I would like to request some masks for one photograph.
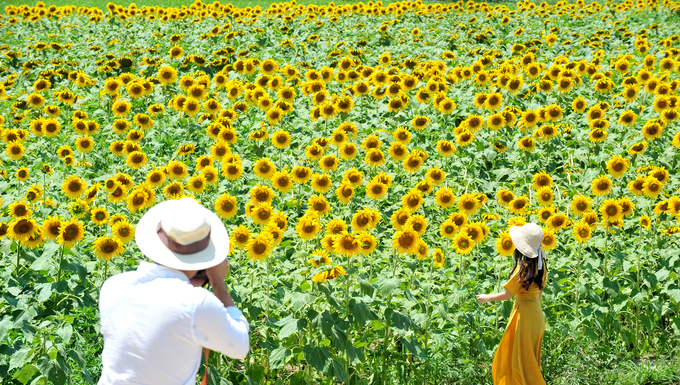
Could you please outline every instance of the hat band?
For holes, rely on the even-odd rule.
[[[167,247],[171,251],[175,253],[184,255],[193,254],[200,252],[204,250],[209,246],[210,242],[210,233],[204,238],[195,242],[185,245],[183,245],[175,241],[168,236],[163,229],[160,221],[157,226],[157,234],[163,245]]]

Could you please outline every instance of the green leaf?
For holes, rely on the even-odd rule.
[[[8,370],[11,371],[11,370],[22,366],[26,362],[27,358],[31,352],[31,347],[25,345],[20,349],[13,353],[10,359],[9,368]]]
[[[662,282],[668,278],[670,274],[670,272],[664,268],[656,272],[655,275],[657,279],[658,282]]]
[[[422,348],[416,339],[412,336],[406,338],[401,338],[402,345],[406,347],[408,351],[412,353],[415,356],[421,359],[421,360],[425,360],[426,358],[423,352]]]
[[[357,365],[362,362],[365,358],[365,356],[362,349],[360,349],[354,346],[348,346],[346,350],[347,353],[349,358],[350,365],[354,365],[353,366]]]
[[[66,344],[70,342],[71,337],[73,333],[73,329],[72,325],[68,323],[64,323],[56,332],[56,334],[62,338],[62,342]]]
[[[361,326],[365,325],[368,320],[372,318],[371,316],[371,312],[370,308],[367,304],[362,301],[358,301],[352,297],[349,302],[349,308],[352,315],[357,325]]]
[[[378,283],[379,288],[381,293],[384,297],[388,297],[393,294],[397,287],[399,287],[400,283],[399,279],[395,278],[381,278]]]
[[[300,330],[299,326],[300,321],[292,317],[292,315],[287,316],[289,317],[284,318],[277,322],[277,326],[281,327],[278,336],[279,339],[284,339]]]
[[[37,369],[34,365],[30,364],[25,366],[20,370],[21,371],[16,372],[13,376],[14,379],[22,383],[22,384],[26,384],[35,374],[37,370]]]
[[[669,295],[676,303],[680,302],[680,289],[665,289],[662,291]],[[1,332],[1,327],[0,330]]]
[[[269,362],[272,369],[277,369],[284,366],[286,362],[286,358],[292,355],[292,351],[283,346],[272,351],[269,358]]]
[[[359,282],[361,292],[370,297],[373,297],[375,290],[374,286],[367,280],[365,279],[360,279]]]
[[[40,290],[37,297],[38,302],[42,303],[48,300],[51,296],[53,292],[53,283],[43,283],[36,285],[36,289],[40,289]]]
[[[347,374],[344,367],[343,363],[342,363],[337,360],[333,359],[332,361],[331,374],[336,378],[338,382],[344,382],[347,378]]]
[[[49,381],[55,384],[64,384],[67,380],[67,376],[59,362],[59,358],[55,360],[50,359],[49,355],[43,354],[38,357],[37,366],[41,373],[47,377]]]
[[[261,365],[251,365],[246,374],[248,380],[248,384],[260,384],[263,380],[265,376],[265,370],[263,366]]]
[[[308,344],[303,350],[305,358],[310,365],[314,368],[321,372],[325,372],[327,367],[330,363],[330,355],[326,347],[317,347],[311,348]]]
[[[347,333],[336,325],[331,329],[330,336],[334,346],[340,351],[344,350],[347,342]]]
[[[208,370],[208,385],[233,385],[233,382],[232,382],[225,378],[223,378],[219,371],[212,365],[209,365]],[[202,372],[203,374],[206,372]]]
[[[10,316],[6,316],[1,322],[0,320],[0,342],[1,342],[9,330],[11,330],[12,326],[13,326],[13,322]]]

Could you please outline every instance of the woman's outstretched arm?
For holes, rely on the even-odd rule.
[[[513,297],[513,294],[507,290],[503,292],[494,294],[481,294],[477,295],[477,299],[479,303],[483,303],[491,301],[500,301],[507,300]]]

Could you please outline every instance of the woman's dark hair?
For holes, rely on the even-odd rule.
[[[536,271],[538,258],[529,258],[522,254],[519,250],[515,249],[514,254],[514,266],[509,276],[510,278],[518,267],[519,269],[519,278],[524,289],[528,290],[534,282],[538,285],[539,290],[543,290],[543,275],[546,268]],[[544,262],[544,268],[545,266],[545,259]]]

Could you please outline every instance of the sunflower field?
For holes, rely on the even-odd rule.
[[[213,352],[208,364],[211,384],[377,384],[430,383],[491,384],[490,365],[513,301],[479,305],[474,295],[499,291],[513,265],[509,227],[535,221],[543,227],[549,279],[542,302],[547,322],[542,358],[545,380],[552,384],[621,384],[627,370],[680,367],[680,179],[676,171],[680,157],[680,2],[660,1],[489,4],[470,1],[301,5],[294,2],[244,8],[198,1],[178,9],[108,3],[107,9],[42,4],[5,7],[0,16],[0,195],[0,381],[4,384],[95,384],[102,368],[97,295],[106,277],[135,269],[142,256],[134,244],[135,223],[156,202],[190,196],[217,213],[228,228],[232,245],[228,286],[251,326],[251,352],[245,360],[230,360]],[[659,384],[680,382],[680,371],[668,369]]]

